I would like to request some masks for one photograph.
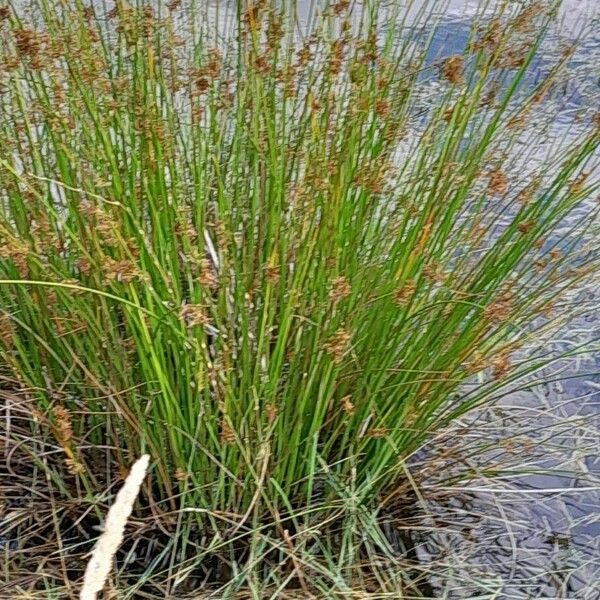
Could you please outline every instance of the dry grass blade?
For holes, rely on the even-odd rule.
[[[123,486],[117,494],[115,501],[109,510],[106,520],[105,528],[95,547],[85,572],[84,581],[79,600],[95,600],[98,592],[102,590],[111,569],[113,557],[123,540],[125,527],[132,510],[134,502],[138,494],[149,464],[150,455],[143,455],[133,466]]]

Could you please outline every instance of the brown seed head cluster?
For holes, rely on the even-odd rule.
[[[184,482],[188,480],[190,476],[190,472],[189,474],[184,468],[178,467],[175,471],[175,479],[180,482]]]
[[[379,164],[370,163],[363,166],[358,169],[355,175],[354,180],[355,185],[363,188],[372,194],[377,195],[384,193],[388,179],[389,164],[383,162]]]
[[[198,278],[198,281],[202,287],[212,290],[216,289],[218,283],[218,279],[216,271],[214,268],[211,260],[205,258],[200,261],[200,274]]]
[[[430,262],[429,264],[425,265],[422,272],[424,278],[431,282],[436,283],[443,283],[447,279],[447,275],[439,264],[435,262]]]
[[[344,43],[340,40],[336,40],[332,43],[329,62],[329,70],[331,75],[336,76],[341,72],[342,68],[343,61],[344,55]]]
[[[30,249],[26,242],[16,239],[11,239],[0,244],[0,259],[7,259],[12,261],[20,276],[25,279],[29,275],[28,258],[30,255]]]
[[[330,292],[330,298],[336,303],[342,300],[347,297],[351,294],[352,289],[350,284],[345,276],[341,275],[341,276],[336,277],[332,280]]]
[[[525,234],[526,234],[532,231],[536,227],[537,223],[534,219],[529,219],[522,222],[517,225],[517,229],[520,233]]]
[[[185,304],[180,311],[180,318],[186,323],[187,327],[202,326],[208,325],[210,321],[207,315],[205,306],[197,304]]]
[[[491,360],[492,372],[492,376],[497,379],[504,378],[510,371],[512,364],[509,351],[503,351]]]
[[[497,168],[489,172],[488,189],[488,193],[495,195],[503,195],[507,192],[508,188],[508,179],[505,173],[501,169]]]
[[[340,15],[348,10],[350,4],[350,0],[339,0],[339,1],[333,4],[332,9],[335,15]]]
[[[324,345],[325,350],[332,358],[335,363],[340,363],[347,351],[352,338],[351,334],[345,328],[339,328]]]
[[[375,111],[378,117],[382,120],[386,120],[390,113],[390,101],[383,99],[381,99],[376,102],[375,107]]]
[[[347,415],[352,417],[355,413],[355,407],[351,400],[351,395],[347,395],[342,398],[340,402],[341,402],[342,408]]]
[[[35,31],[30,29],[22,28],[14,30],[15,43],[17,50],[21,56],[28,57],[32,62],[37,60],[39,56],[41,48],[41,43],[39,34]]]
[[[472,356],[470,361],[464,364],[465,369],[468,374],[473,374],[483,371],[487,366],[487,362],[479,352],[475,351]]]
[[[312,55],[307,41],[304,44],[297,53],[298,60],[297,65],[299,68],[303,68],[309,63],[312,58]]]
[[[462,85],[464,82],[464,58],[459,55],[455,55],[444,60],[441,66],[441,75],[443,79],[454,85]]]
[[[549,254],[552,260],[554,261],[558,261],[562,258],[562,254],[560,249],[555,247],[550,250]]]
[[[70,474],[75,475],[80,475],[85,473],[85,468],[83,464],[74,458],[69,457],[65,459],[65,463]]]
[[[534,2],[526,6],[525,6],[515,18],[513,22],[514,30],[520,33],[530,33],[533,29],[535,25],[535,19],[544,12],[544,6],[542,2]]]
[[[220,442],[225,445],[230,445],[235,443],[236,439],[235,432],[229,423],[228,419],[222,416],[220,423],[220,435],[219,433]]]
[[[394,302],[398,305],[402,307],[406,306],[410,301],[414,295],[417,287],[416,279],[409,279],[399,288],[394,292]]]
[[[2,5],[1,7],[0,5],[0,21],[4,21],[10,19],[11,12],[10,7],[6,5]]]
[[[11,348],[13,344],[14,328],[10,316],[7,314],[0,314],[0,343],[6,348]]]
[[[173,12],[177,10],[181,5],[182,0],[170,0],[170,1],[166,3],[166,6],[169,11]]]
[[[484,309],[484,318],[490,321],[497,322],[502,322],[507,320],[510,316],[514,307],[514,294],[508,290],[503,292],[491,303]]]
[[[118,260],[113,259],[110,257],[105,257],[102,263],[102,267],[104,275],[108,281],[116,281],[124,283],[130,283],[138,279],[142,278],[142,273],[134,261],[128,259]]]
[[[579,194],[583,190],[586,183],[589,178],[590,174],[585,172],[579,174],[573,181],[569,182],[568,186],[568,190],[570,194],[575,194],[573,195]]]
[[[190,72],[190,80],[195,85],[196,91],[200,94],[205,93],[210,87],[213,82],[218,79],[222,66],[222,57],[220,51],[215,48],[210,50],[209,49],[205,64],[201,67],[194,69]]]
[[[267,46],[269,52],[274,52],[279,47],[280,43],[284,36],[284,30],[281,15],[273,12],[270,15],[266,34]]]
[[[253,2],[250,0],[247,7],[244,11],[243,16],[243,21],[248,31],[252,33],[256,33],[260,31],[261,25],[261,17],[267,7],[267,0],[257,0]]]
[[[88,257],[83,256],[78,258],[75,262],[75,266],[77,270],[80,274],[85,276],[89,276],[92,270],[92,265]]]
[[[521,204],[526,205],[531,203],[535,195],[541,184],[541,180],[537,176],[525,187],[517,194],[517,199]]]
[[[494,19],[488,24],[487,29],[480,30],[480,37],[473,46],[473,50],[476,52],[485,49],[491,54],[494,54],[501,42],[502,38],[503,25],[499,18]]]
[[[371,428],[367,431],[367,436],[371,438],[378,439],[385,438],[389,433],[389,429],[383,426]]]
[[[57,404],[53,409],[56,427],[55,431],[57,439],[62,446],[68,446],[73,437],[72,418],[70,411],[60,404]]]

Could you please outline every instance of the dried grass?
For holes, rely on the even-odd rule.
[[[117,494],[115,501],[109,510],[106,520],[105,528],[96,545],[86,568],[83,585],[80,595],[80,600],[96,600],[98,592],[102,590],[110,572],[114,555],[123,541],[125,528],[146,473],[150,459],[149,455],[143,455],[133,466],[123,486]]]

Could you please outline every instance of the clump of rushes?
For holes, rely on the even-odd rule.
[[[236,10],[207,8],[208,2],[118,3],[110,10],[50,0],[38,0],[27,14],[9,5],[0,7],[0,244],[1,370],[36,410],[36,426],[52,431],[64,463],[47,466],[63,500],[100,494],[140,452],[152,455],[152,483],[142,492],[165,529],[177,510],[176,536],[167,544],[168,586],[180,585],[207,556],[205,539],[212,533],[215,553],[231,535],[285,555],[291,580],[308,585],[295,561],[290,533],[328,519],[341,490],[355,489],[352,502],[377,503],[404,478],[403,462],[434,431],[483,402],[540,363],[519,359],[519,349],[536,335],[564,321],[568,292],[592,273],[597,257],[585,252],[584,222],[553,256],[541,245],[598,187],[586,177],[600,140],[599,122],[591,117],[567,152],[549,152],[527,180],[510,171],[511,154],[539,100],[565,72],[566,59],[531,90],[522,84],[552,16],[540,3],[518,15],[502,13],[474,28],[467,52],[429,65],[418,27],[403,28],[402,10],[375,1],[360,9],[339,1],[297,22],[296,11],[267,1],[240,3]],[[281,533],[272,547],[257,532],[269,524]],[[440,84],[433,103],[422,100],[433,79]],[[241,576],[258,568],[253,552]],[[547,319],[549,302],[564,308]],[[481,385],[464,390],[476,373]],[[317,581],[328,573],[312,565]],[[380,29],[381,18],[399,25]],[[422,22],[433,21],[433,3]]]

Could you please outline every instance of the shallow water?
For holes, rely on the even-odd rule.
[[[458,521],[459,525],[441,532],[434,543],[423,541],[420,555],[431,562],[440,549],[446,550],[453,575],[452,583],[437,581],[451,599],[473,597],[487,589],[491,598],[577,598],[592,600],[600,598],[600,407],[600,353],[597,348],[573,361],[563,361],[545,371],[546,380],[562,379],[509,395],[498,403],[510,416],[503,422],[490,410],[476,417],[489,426],[490,439],[514,438],[522,434],[550,449],[545,455],[522,457],[514,462],[514,475],[509,481],[479,480],[466,495],[467,508],[458,499],[464,490],[456,489],[456,502],[429,506],[441,520]],[[573,40],[581,35],[581,28],[587,29],[571,65],[575,76],[564,92],[547,144],[557,141],[566,148],[576,135],[578,110],[600,105],[600,24],[600,3],[594,0],[587,1],[567,0],[561,11],[562,27],[551,35],[535,68],[543,71],[545,59],[551,59],[561,40]],[[452,0],[437,32],[433,51],[437,57],[462,51],[466,42],[471,19],[482,4],[474,1]],[[583,291],[580,301],[590,308],[566,328],[555,348],[564,350],[573,345],[600,339],[600,288]],[[483,515],[464,536],[460,530],[465,523],[465,511]],[[560,236],[575,222],[587,217],[585,206],[566,222]],[[493,456],[486,452],[480,459],[481,464]],[[517,475],[524,470],[531,472],[527,475]],[[596,168],[595,177],[600,178],[600,170]]]

